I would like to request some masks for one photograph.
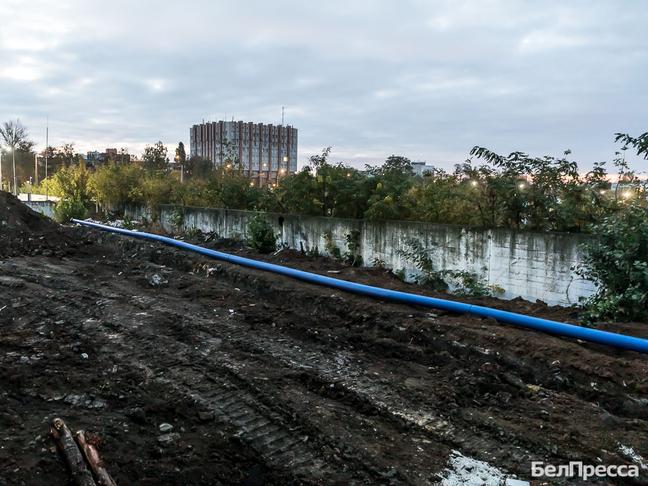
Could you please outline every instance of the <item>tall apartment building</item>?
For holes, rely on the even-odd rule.
[[[260,185],[273,184],[286,174],[296,172],[297,168],[297,154],[298,130],[290,126],[277,125],[237,121],[219,121],[194,125],[190,130],[190,156],[199,156],[210,160],[216,165],[233,164],[237,158],[240,163],[240,169],[256,183]]]

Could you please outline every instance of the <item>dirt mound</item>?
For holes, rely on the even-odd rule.
[[[47,256],[64,256],[71,247],[75,246],[74,241],[65,228],[31,209],[10,193],[0,191],[0,259],[14,256],[33,255],[43,254]]]

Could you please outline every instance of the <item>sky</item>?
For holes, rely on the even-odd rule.
[[[465,160],[473,145],[485,146],[502,154],[520,150],[535,155],[559,155],[568,148],[585,169],[597,161],[611,160],[619,147],[613,143],[615,131],[639,135],[648,129],[648,9],[642,0],[579,1],[407,0],[252,1],[76,0],[0,0],[0,121],[19,118],[40,148],[44,148],[46,119],[49,115],[50,145],[74,142],[80,151],[126,146],[135,155],[159,139],[173,148],[180,140],[189,146],[189,127],[204,120],[230,119],[279,124],[283,105],[286,123],[299,128],[299,165],[324,147],[333,146],[332,159],[360,167],[367,163],[379,163],[393,153],[448,169]]]

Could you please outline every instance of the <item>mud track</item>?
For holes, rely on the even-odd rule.
[[[46,434],[48,420],[59,415],[75,428],[91,430],[103,439],[98,448],[118,484],[428,484],[440,481],[453,450],[495,466],[506,474],[528,479],[532,459],[561,465],[575,459],[590,464],[632,464],[626,448],[648,457],[648,360],[645,356],[543,335],[486,320],[380,302],[202,258],[154,244],[80,231],[88,243],[64,258],[49,256],[9,257],[0,262],[1,383],[0,400],[0,478],[8,484],[66,484],[67,475]],[[406,286],[378,271],[347,269],[325,259],[313,260],[285,251],[271,260],[323,273],[333,269],[342,278],[399,288]],[[568,311],[528,303],[488,301],[503,308],[554,318],[570,318]],[[628,324],[616,329],[648,338],[648,326]],[[162,422],[174,425],[170,434],[158,431]]]

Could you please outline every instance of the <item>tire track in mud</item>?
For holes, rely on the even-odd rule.
[[[538,377],[539,373],[528,365],[518,366],[520,359],[499,352],[493,353],[482,347],[439,339],[441,352],[449,354],[448,358],[467,361],[468,367],[479,373],[479,367],[501,362],[507,371],[498,373],[497,381],[522,396],[542,391],[544,401],[569,401],[574,410],[583,410],[582,417],[577,418],[579,422],[588,422],[587,415],[609,417],[609,413],[594,400],[592,391],[584,387],[572,386],[556,386],[551,374],[547,382],[538,378],[526,384],[523,378]],[[503,460],[510,456],[519,457],[522,453],[528,457],[533,453],[542,455],[556,461],[564,460],[574,456],[569,447],[561,447],[560,452],[553,444],[527,435],[529,431],[512,423],[507,431],[504,423],[494,424],[487,413],[469,413],[455,416],[448,420],[448,434],[439,433],[434,427],[430,432],[436,433],[436,440],[443,441],[457,432],[464,432],[457,435],[469,438],[460,440],[448,440],[449,445],[466,450],[475,455],[484,450],[496,451],[494,455],[484,460]],[[340,375],[325,368],[319,377],[322,381],[336,385],[346,383],[350,392],[361,397],[360,403],[366,402],[366,398],[364,385],[348,382],[353,373]],[[247,270],[234,269],[235,277],[228,279],[228,268],[218,272],[227,279],[265,298],[268,294],[258,282],[262,277],[253,274],[249,288],[244,284],[249,277]],[[294,346],[273,351],[272,341],[259,344],[259,351],[268,351],[277,359],[289,365],[294,364],[295,359],[285,360]],[[613,451],[603,451],[609,459],[623,462],[623,458]],[[308,321],[313,319],[313,315],[299,314],[293,317],[302,320],[302,329]],[[614,400],[619,400],[619,394],[613,395],[611,389],[607,394],[596,395],[598,399],[614,396]],[[596,460],[602,453],[594,448],[589,451],[591,459]],[[630,418],[628,425],[634,427],[647,422]],[[554,431],[554,437],[565,434],[557,426]],[[437,348],[427,345],[427,352],[438,353]],[[411,424],[412,415],[405,410],[405,417]],[[373,401],[377,408],[384,408],[384,403]],[[316,362],[314,355],[310,353],[308,363]],[[541,407],[538,413],[545,414],[551,413]],[[616,422],[622,421],[622,417],[611,417]],[[332,313],[342,312],[338,306]],[[316,316],[322,319],[323,312]],[[308,341],[308,346],[313,347],[313,343]],[[617,384],[611,382],[609,388]],[[527,449],[525,453],[519,449]],[[294,309],[300,306],[290,306]]]
[[[236,436],[254,449],[269,467],[288,472],[296,479],[313,482],[340,477],[342,471],[342,481],[351,478],[364,484],[371,484],[381,476],[380,467],[367,458],[366,462],[358,461],[359,456],[335,458],[333,441],[300,433],[303,418],[290,415],[285,403],[268,403],[268,397],[258,396],[266,393],[246,379],[238,370],[246,365],[227,353],[221,353],[217,358],[204,350],[164,335],[165,329],[155,325],[149,328],[149,322],[141,322],[143,317],[159,318],[160,308],[156,308],[155,313],[143,316],[141,312],[136,314],[138,323],[122,322],[112,335],[111,347],[119,346],[132,361],[130,365],[144,370],[149,379],[173,390],[174,394],[190,400],[200,409],[214,413],[216,419],[233,428]],[[170,364],[163,356],[160,363],[152,361],[149,354],[133,355],[131,343],[155,339],[158,345],[164,347],[166,356],[176,356]],[[165,321],[183,318],[170,310],[164,309]],[[109,303],[105,311],[112,313]],[[184,356],[179,363],[177,356]],[[156,373],[149,370],[164,370]],[[150,302],[139,302],[148,306]]]
[[[409,333],[410,342],[406,345],[393,339],[386,345],[398,354],[407,354],[408,361],[415,361],[425,365],[440,364],[449,359],[495,363],[506,371],[503,378],[515,387],[523,387],[524,383],[538,385],[558,393],[566,391],[584,401],[598,404],[621,417],[632,418],[648,418],[648,411],[639,417],[635,407],[630,411],[622,402],[636,401],[637,397],[632,396],[628,383],[632,378],[615,376],[603,365],[587,372],[582,371],[575,363],[562,363],[558,360],[538,359],[534,356],[520,356],[506,350],[506,344],[499,346],[495,332],[504,334],[508,331],[528,333],[530,340],[539,335],[546,339],[560,339],[526,330],[520,330],[501,325],[491,320],[477,328],[462,328],[453,323],[460,319],[448,313],[438,312],[422,326],[428,332],[417,335],[413,332]],[[254,272],[231,265],[219,264],[211,272],[277,305],[283,305],[282,300],[277,297],[296,287],[289,279],[272,277],[261,272]],[[320,317],[330,314],[345,317],[358,313],[359,297],[350,295],[341,298],[336,291],[327,299],[311,287],[301,284],[302,302],[312,296],[315,305],[313,314],[305,316],[295,312],[297,319]],[[617,357],[622,365],[625,360],[643,359],[639,354],[628,352],[624,353],[601,346],[560,340],[579,354],[599,354],[603,357]],[[419,320],[430,314],[417,309],[383,303],[391,318],[415,317]],[[383,343],[364,342],[365,346],[375,346],[378,350]],[[645,395],[648,390],[648,386],[643,386],[637,395]],[[648,361],[644,362],[643,373],[648,375]],[[385,315],[371,315],[383,321]],[[468,317],[476,322],[485,321]],[[592,371],[597,374],[595,383]],[[592,355],[582,360],[592,360]],[[371,320],[370,316],[365,316],[365,320]],[[293,310],[300,308],[294,305]],[[315,321],[312,327],[317,328]],[[360,322],[361,327],[366,323]]]
[[[430,460],[425,471],[414,471],[412,482],[422,477],[425,484],[435,472],[431,465],[445,462],[450,453],[450,446],[456,449],[466,444],[453,439],[454,427],[430,411],[426,411],[419,406],[408,404],[408,400],[387,385],[378,382],[367,376],[364,370],[351,364],[352,358],[338,353],[332,361],[322,352],[301,350],[302,343],[285,337],[275,338],[261,335],[258,330],[252,334],[246,330],[233,314],[217,322],[218,334],[204,332],[205,328],[213,328],[209,320],[201,324],[202,318],[196,313],[192,313],[192,341],[206,343],[221,338],[228,340],[228,349],[245,351],[266,362],[258,369],[273,369],[279,365],[286,369],[298,371],[291,386],[295,389],[304,386],[324,399],[340,401],[348,406],[349,413],[377,415],[395,424],[399,430],[409,430],[410,437],[417,438],[416,429],[420,432],[418,441],[436,444],[430,452],[437,460]],[[227,371],[246,384],[248,389],[253,386],[239,370],[245,367],[245,361],[241,362],[230,353],[200,365],[219,366],[220,372]],[[184,393],[211,409],[215,408],[226,421],[236,423],[236,417],[228,416],[228,410],[219,409],[217,400],[207,391],[207,397],[198,395],[192,392],[201,381],[180,374],[174,383],[189,379],[193,384]],[[471,451],[502,450],[502,444],[484,437],[476,437]],[[165,348],[173,355],[172,346],[184,348],[184,353],[192,353],[192,346],[162,336],[164,330],[158,329],[157,338],[167,342]],[[253,400],[248,398],[246,403],[265,401],[274,395],[271,390],[257,389]],[[363,468],[373,471],[373,476],[384,477],[387,472],[376,471],[378,466],[369,464],[374,461],[367,457],[363,461]],[[236,397],[243,393],[239,388],[239,392],[231,392],[227,398],[233,402],[224,405],[247,409]],[[182,318],[172,309],[157,309],[168,314],[166,322]],[[204,348],[198,352],[203,358],[210,353]],[[318,431],[320,439],[327,434],[321,427]],[[272,458],[262,449],[258,449],[263,457]],[[336,387],[335,393],[323,392],[331,387]],[[137,330],[147,329],[146,325],[138,325]],[[123,331],[132,333],[132,328],[126,326]],[[282,403],[281,408],[290,407],[290,403]],[[255,437],[249,437],[251,443],[255,446]],[[245,429],[239,432],[245,438]],[[306,416],[299,420],[309,420]]]

